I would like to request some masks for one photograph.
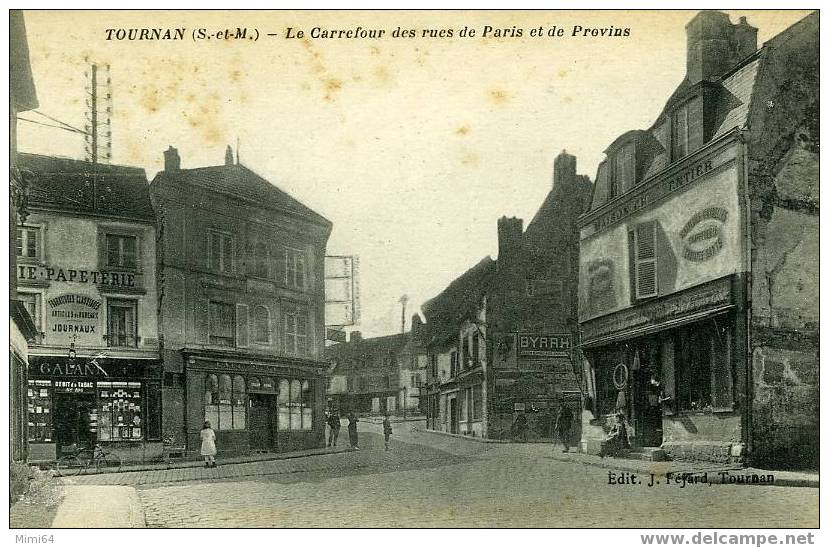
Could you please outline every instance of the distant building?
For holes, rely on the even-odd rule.
[[[625,132],[612,143],[598,169],[592,205],[580,221],[581,236],[579,312],[587,379],[596,380],[591,389],[591,414],[584,419],[584,450],[596,453],[609,415],[620,410],[629,418],[634,446],[660,448],[671,458],[725,462],[749,460],[757,464],[817,466],[818,446],[818,70],[819,14],[810,15],[757,49],[757,30],[742,19],[735,25],[724,12],[702,11],[687,24],[687,73],[650,129]]]
[[[53,461],[73,444],[83,447],[97,443],[113,446],[124,460],[140,460],[161,454],[161,364],[159,354],[156,270],[156,225],[144,169],[123,166],[95,164],[85,161],[19,153],[18,166],[29,175],[29,216],[17,227],[16,246],[18,297],[34,319],[38,335],[30,346],[28,368],[28,452],[30,461]]]
[[[334,366],[329,394],[329,406],[342,414],[350,412],[369,414],[417,415],[422,413],[421,388],[425,379],[426,369],[426,353],[421,341],[423,328],[419,316],[415,315],[412,320],[412,330],[406,333],[363,339],[358,331],[351,332],[349,342],[329,346],[326,351]]]
[[[216,431],[219,452],[228,454],[255,451],[287,451],[324,446],[324,412],[328,365],[324,358],[324,261],[326,244],[332,228],[330,222],[249,169],[234,162],[229,146],[224,165],[183,169],[177,149],[165,150],[165,168],[153,179],[151,190],[159,221],[160,328],[163,335],[164,383],[164,432],[195,453],[200,448],[199,431],[207,419]]]
[[[27,389],[28,343],[36,337],[37,329],[27,309],[17,296],[17,231],[19,224],[25,222],[28,212],[28,203],[29,179],[19,167],[17,156],[17,114],[37,108],[38,104],[30,63],[24,18],[21,10],[9,10],[10,81],[10,150],[9,233],[10,237],[9,258],[10,351],[9,371],[10,391],[9,442],[9,461],[25,461],[27,457],[28,420],[27,415]]]
[[[563,404],[578,410],[581,404],[580,374],[573,359],[578,339],[576,308],[578,249],[577,219],[587,206],[592,188],[588,177],[576,175],[576,158],[563,151],[555,160],[552,189],[525,231],[521,219],[503,218],[498,221],[498,262],[487,257],[454,281],[439,295],[423,305],[429,335],[430,369],[427,378],[427,428],[453,433],[500,439],[549,439],[556,411]],[[518,433],[514,425],[523,423],[527,426]]]

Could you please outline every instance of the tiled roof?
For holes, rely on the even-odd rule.
[[[422,308],[426,321],[430,344],[440,346],[457,337],[459,328],[464,320],[473,319],[483,298],[487,294],[496,271],[496,261],[487,256],[473,267],[457,278],[441,293],[423,304]]]
[[[335,360],[356,359],[364,359],[368,357],[380,355],[397,355],[407,344],[409,337],[409,333],[402,333],[393,335],[368,338],[357,341],[335,344],[325,349],[328,357]]]
[[[330,226],[330,221],[309,208],[248,168],[240,164],[233,164],[172,171],[161,171],[155,177],[152,184],[168,182],[174,184],[188,184],[256,203],[269,209],[296,214],[318,224]]]
[[[20,153],[18,157],[18,166],[29,187],[29,207],[101,216],[120,217],[155,222],[155,216],[150,197],[148,184],[144,169],[118,165],[97,164],[75,159]]]

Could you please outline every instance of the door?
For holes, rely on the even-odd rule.
[[[250,394],[249,430],[251,450],[258,451],[271,451],[275,449],[274,438],[275,440],[274,431],[275,419],[274,415],[275,405],[275,397],[272,395],[260,394]]]
[[[458,433],[458,414],[457,399],[453,398],[449,400],[450,412],[450,432],[456,434]]]
[[[635,419],[636,445],[643,447],[659,447],[662,443],[662,406],[659,400],[660,394],[654,379],[656,378],[651,369],[642,369],[634,372],[635,392],[634,402],[635,406]]]
[[[92,419],[95,412],[95,394],[65,394],[55,393],[54,398],[54,422],[55,438],[59,454],[66,447],[74,444],[82,448],[93,446],[96,442],[97,421],[93,423]]]

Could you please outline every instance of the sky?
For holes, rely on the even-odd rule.
[[[242,163],[333,222],[327,254],[360,256],[361,330],[366,337],[400,332],[400,295],[409,296],[407,317],[486,255],[497,258],[496,222],[501,215],[523,218],[526,226],[552,187],[552,162],[563,149],[578,158],[578,172],[593,179],[606,147],[627,129],[648,129],[685,73],[685,27],[694,11],[450,11],[321,12],[191,11],[27,11],[25,17],[40,112],[76,127],[85,125],[85,74],[90,62],[110,64],[113,100],[113,163],[144,167],[150,180],[163,166],[162,151],[171,145],[179,149],[183,169],[222,164],[227,144],[237,148]],[[84,158],[82,135],[21,121],[17,140],[21,151]],[[728,11],[733,23],[742,15],[758,30],[758,46],[808,14],[803,11],[743,11]],[[184,41],[107,41],[107,28],[186,28]],[[352,30],[357,27],[386,31],[382,39],[311,38],[312,28]],[[258,31],[258,40],[192,40],[193,30],[203,28],[207,34],[240,27]],[[630,29],[629,36],[572,36],[573,27]],[[422,37],[423,29],[453,31],[453,37]],[[391,36],[397,28],[416,31],[415,38]],[[51,125],[52,121],[33,112],[24,117]],[[286,38],[287,28],[306,33],[303,38]],[[564,29],[564,36],[545,35],[553,27]],[[474,37],[458,35],[464,27],[477,31]],[[540,26],[545,36],[530,36],[530,30]]]

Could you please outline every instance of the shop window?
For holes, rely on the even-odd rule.
[[[51,381],[41,380],[28,380],[28,441],[37,443],[40,442],[53,442],[53,436],[52,390]]]
[[[270,314],[267,308],[263,306],[257,306],[254,310],[253,318],[254,324],[254,342],[260,344],[271,344]]]
[[[209,421],[215,430],[242,430],[246,428],[246,405],[247,398],[246,383],[240,375],[232,376],[225,374],[219,375],[209,374],[205,377],[204,408],[204,420]]]
[[[210,327],[209,336],[209,341],[211,345],[226,346],[235,346],[235,305],[214,301],[209,302],[209,323]]]
[[[675,336],[674,347],[678,350],[674,362],[676,385],[675,391],[678,411],[729,411],[733,409],[733,402],[731,360],[731,333],[729,327],[718,327],[714,326],[696,327],[681,331]]]
[[[208,263],[211,270],[222,273],[229,273],[233,272],[233,239],[231,235],[226,233],[215,231],[208,231]]]
[[[102,382],[96,383],[100,411],[97,417],[98,439],[102,441],[116,441],[139,440],[143,439],[143,432],[145,415],[142,410],[142,386],[140,382]]]
[[[289,379],[280,379],[277,399],[278,411],[278,429],[285,431],[294,431],[311,430],[313,426],[313,404],[312,386],[309,380]]]
[[[105,238],[106,246],[106,266],[115,269],[126,269],[135,270],[137,266],[137,236],[114,234],[106,234]]]
[[[253,269],[253,275],[262,278],[270,278],[270,252],[266,243],[262,242],[258,242],[254,247],[253,259],[252,262],[254,266]]]
[[[107,333],[106,337],[108,346],[113,347],[133,347],[137,346],[137,340],[136,301],[132,300],[126,300],[108,299],[107,304]]]
[[[482,396],[482,385],[477,385],[472,388],[473,407],[473,411],[472,413],[473,419],[477,420],[482,418],[483,403]]]
[[[38,330],[40,330],[41,324],[41,298],[40,294],[34,293],[28,293],[18,292],[18,298],[22,303],[29,314]]]
[[[284,336],[285,348],[285,352],[290,355],[299,356],[305,356],[308,352],[308,345],[307,341],[308,337],[307,331],[308,327],[308,319],[307,312],[299,308],[288,308],[284,314],[285,322]]]
[[[306,270],[304,252],[300,250],[285,248],[285,284],[289,287],[304,290],[306,281]]]
[[[657,276],[657,256],[656,251],[657,233],[655,220],[635,225],[629,233],[630,258],[632,281],[632,294],[636,300],[658,296]]]
[[[41,232],[40,228],[28,226],[23,226],[16,229],[16,254],[18,258],[37,260],[41,258],[42,243]]]

